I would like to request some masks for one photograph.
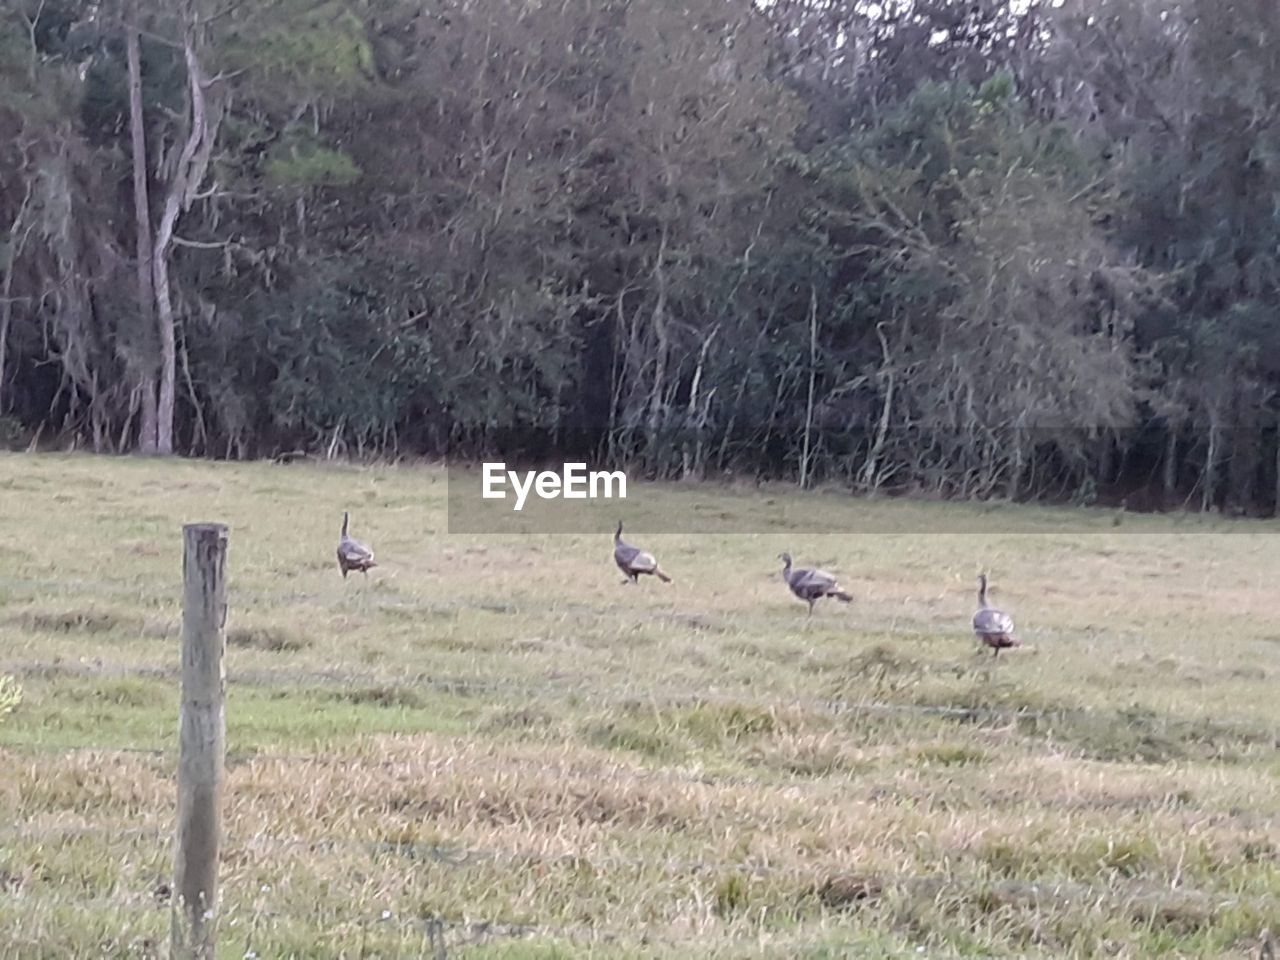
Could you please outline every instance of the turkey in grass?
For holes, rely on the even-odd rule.
[[[367,570],[377,565],[374,559],[374,553],[368,546],[350,537],[348,533],[349,517],[348,513],[344,511],[340,540],[337,550],[338,564],[345,580],[350,571],[359,571],[367,575]]]
[[[614,558],[617,565],[627,578],[626,582],[637,584],[639,575],[654,575],[664,582],[671,582],[671,578],[660,568],[653,554],[625,541],[621,538],[623,524],[620,519],[614,538]]]
[[[991,605],[987,598],[988,579],[985,573],[979,575],[979,608],[973,618],[973,631],[982,643],[993,650],[993,658],[998,657],[1000,650],[1020,646],[1021,642],[1014,636],[1014,622],[1009,614]]]
[[[840,587],[835,577],[826,571],[815,568],[792,568],[792,557],[787,552],[778,556],[784,563],[783,573],[789,588],[796,597],[808,603],[810,616],[816,602],[823,597],[833,597],[847,603],[852,600],[852,596]]]

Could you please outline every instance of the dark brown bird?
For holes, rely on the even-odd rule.
[[[623,523],[619,521],[614,538],[614,558],[617,565],[627,578],[624,582],[637,583],[639,575],[654,575],[664,582],[671,582],[671,578],[660,568],[653,554],[631,544],[621,538]]]
[[[377,566],[373,551],[364,544],[352,538],[348,534],[349,515],[344,511],[340,540],[337,550],[337,558],[344,580],[350,571],[359,571],[365,574],[366,578],[368,569]]]
[[[842,589],[833,575],[823,570],[814,568],[800,568],[792,569],[792,558],[787,552],[778,556],[784,563],[784,577],[792,593],[798,598],[808,603],[810,617],[817,601],[824,597],[833,597],[847,603],[854,598]]]
[[[988,576],[984,573],[979,575],[979,608],[973,618],[973,627],[975,635],[987,646],[993,649],[993,657],[998,657],[1000,650],[1020,646],[1021,642],[1014,635],[1014,621],[1010,615],[990,605],[987,599]]]

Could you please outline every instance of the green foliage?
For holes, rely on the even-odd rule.
[[[431,345],[411,330],[397,329],[374,291],[343,276],[321,271],[311,289],[296,289],[261,303],[261,350],[276,372],[269,393],[270,417],[276,429],[316,440],[337,428],[347,428],[360,438],[375,438],[394,428],[401,413],[432,378]]]
[[[347,0],[273,0],[236,11],[230,19],[225,41],[225,58],[231,68],[251,71],[250,82],[256,90],[277,97],[349,96],[359,91],[373,72],[373,55],[358,5]]]
[[[1010,73],[1002,71],[985,80],[977,89],[975,98],[980,114],[986,114],[1016,106],[1016,82]]]
[[[308,445],[350,452],[587,452],[659,477],[731,472],[945,495],[1119,499],[1124,486],[1160,486],[1169,507],[1198,490],[1200,505],[1269,510],[1279,489],[1280,325],[1276,323],[1280,120],[1275,5],[1248,0],[1249,20],[1215,0],[1065,0],[1057,5],[919,0],[890,17],[860,5],[744,5],[731,0],[529,3],[271,0],[221,9],[191,35],[219,124],[208,174],[179,220],[170,273],[182,330],[178,445],[192,453],[243,456]],[[124,33],[89,0],[19,0],[0,20],[0,246],[20,251],[12,268],[3,408],[28,433],[52,423],[101,450],[132,446],[141,375],[155,365],[160,340],[137,309]],[[185,139],[188,89],[180,23],[143,4],[142,77],[155,221]],[[29,189],[39,228],[20,244],[6,236]],[[858,71],[842,59],[840,36],[859,38]]]
[[[1143,313],[1138,294],[1148,281],[1113,251],[1095,224],[1100,202],[1083,189],[1094,172],[1087,157],[1029,114],[1010,77],[997,73],[976,90],[963,83],[925,83],[871,127],[832,141],[812,171],[820,197],[808,217],[840,267],[826,300],[836,305],[824,321],[839,332],[875,329],[883,367],[901,369],[909,351],[911,376],[888,393],[884,372],[837,389],[827,405],[852,420],[879,415],[914,427],[878,442],[894,466],[863,459],[861,480],[875,486],[883,469],[898,474],[917,469],[920,445],[940,451],[949,476],[939,478],[932,467],[910,475],[910,481],[969,496],[1016,490],[1028,459],[1045,454],[1084,470],[1088,429],[1127,427],[1134,419],[1139,386],[1131,360],[1099,332],[1098,293],[1110,303],[1112,328],[1123,336]]]
[[[348,186],[359,179],[361,171],[349,155],[341,151],[327,148],[309,139],[297,139],[272,149],[265,165],[265,171],[268,182],[275,185],[304,186]]]

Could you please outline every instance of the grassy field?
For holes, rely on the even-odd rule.
[[[1280,928],[1280,524],[1179,521],[1078,510],[1016,510],[1038,533],[855,535],[800,533],[646,535],[642,517],[628,525],[676,580],[625,588],[612,564],[609,535],[447,536],[444,473],[441,469],[250,465],[0,455],[0,672],[16,675],[25,699],[0,730],[0,957],[162,957],[167,936],[176,735],[181,523],[216,519],[230,524],[229,764],[220,948],[226,957],[380,957],[1247,957],[1264,927]],[[746,530],[765,496],[850,530],[873,509],[910,530],[940,529],[969,507],[673,486],[645,492],[664,511],[712,505]],[[1028,644],[992,665],[969,634],[976,573],[985,567]],[[838,571],[856,602],[820,606],[811,621],[781,583],[777,553]],[[383,563],[368,578],[340,579],[333,554],[343,508]]]

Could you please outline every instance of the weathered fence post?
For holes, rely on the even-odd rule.
[[[213,960],[215,954],[218,870],[225,749],[225,676],[223,663],[225,650],[227,526],[206,523],[184,525],[184,609],[183,614],[180,740],[171,940],[171,960]]]

